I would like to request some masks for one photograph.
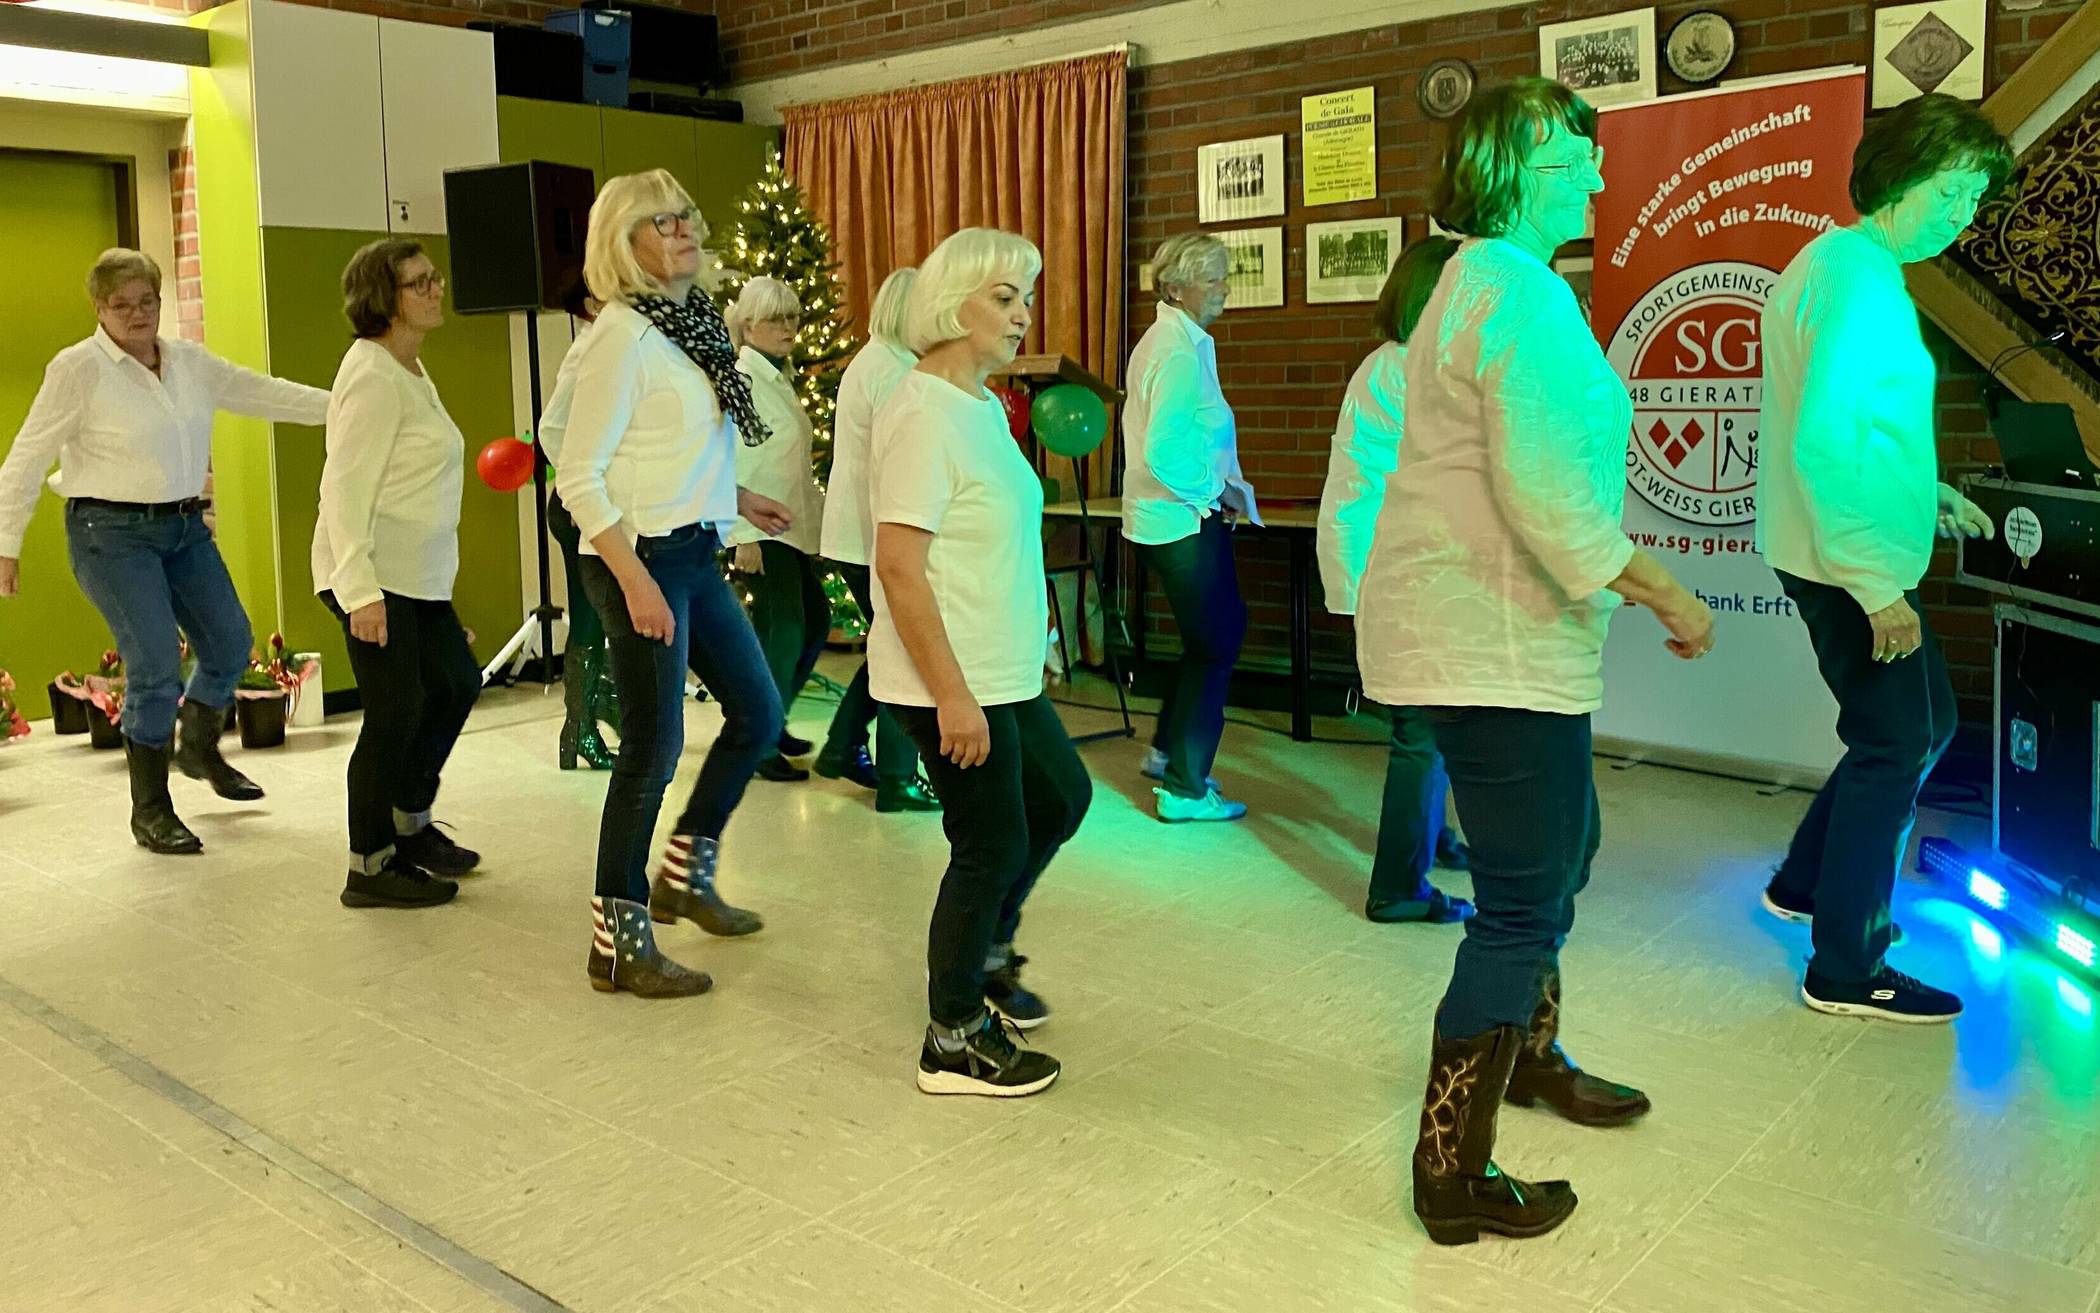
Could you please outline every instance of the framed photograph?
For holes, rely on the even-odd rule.
[[[1591,318],[1593,264],[1593,257],[1566,257],[1554,260],[1553,267],[1572,287],[1586,322]]]
[[[1279,135],[1206,145],[1198,149],[1198,222],[1204,224],[1282,215],[1285,211],[1284,136]]]
[[[1403,218],[1392,217],[1308,224],[1306,231],[1305,301],[1309,304],[1375,301],[1403,245]]]
[[[1655,98],[1657,91],[1657,47],[1655,9],[1647,8],[1540,27],[1541,74],[1581,93],[1585,100],[1598,107]]]
[[[1214,235],[1227,246],[1231,257],[1228,272],[1228,295],[1224,306],[1227,311],[1251,308],[1279,307],[1284,304],[1284,264],[1283,231],[1280,226],[1219,232]]]
[[[1984,98],[1985,41],[1988,18],[1986,0],[1932,0],[1928,3],[1899,5],[1874,11],[1871,109],[1887,108],[1934,91],[1970,101]]]

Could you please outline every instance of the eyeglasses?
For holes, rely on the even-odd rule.
[[[419,295],[430,295],[433,291],[442,292],[447,285],[446,280],[442,275],[433,272],[422,275],[415,279],[397,284],[400,289],[412,291]]]
[[[654,213],[648,216],[649,221],[660,236],[674,236],[681,225],[690,230],[699,215],[695,207],[689,206],[681,210]]]
[[[1603,147],[1594,147],[1589,158],[1543,165],[1530,165],[1533,171],[1565,180],[1586,178],[1592,175],[1601,178],[1604,155]]]
[[[158,315],[162,302],[158,295],[149,295],[136,303],[113,300],[105,303],[105,308],[116,316],[128,318],[137,315]]]

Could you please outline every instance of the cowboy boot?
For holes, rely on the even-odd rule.
[[[579,756],[593,770],[611,769],[614,756],[600,737],[591,704],[593,692],[593,673],[589,653],[575,653],[573,661],[565,655],[563,676],[565,707],[565,717],[560,734],[558,764],[561,770],[575,770]]]
[[[170,757],[167,747],[154,748],[140,744],[126,736],[123,741],[128,766],[132,807],[130,818],[131,831],[137,843],[155,853],[173,855],[202,852],[201,840],[187,828],[174,811],[167,785]]]
[[[1412,1166],[1414,1210],[1432,1241],[1445,1246],[1476,1242],[1482,1231],[1514,1238],[1529,1238],[1545,1234],[1564,1222],[1578,1203],[1573,1189],[1564,1179],[1532,1183],[1505,1176],[1492,1160],[1498,1109],[1524,1037],[1521,1031],[1505,1025],[1464,1040],[1446,1040],[1440,1032],[1433,1035],[1432,1063]]]
[[[592,900],[594,930],[587,971],[592,988],[600,992],[631,992],[642,998],[688,997],[707,992],[712,983],[710,975],[686,967],[662,955],[654,942],[651,918],[639,903],[595,895]]]
[[[709,934],[726,937],[748,935],[764,927],[760,915],[728,905],[715,890],[715,871],[719,853],[719,841],[692,835],[673,834],[667,842],[664,858],[652,886],[648,910],[655,921],[674,925],[679,919],[691,919]]]
[[[211,707],[186,699],[179,708],[177,719],[178,741],[173,760],[177,768],[188,778],[206,780],[220,797],[236,801],[254,801],[264,797],[264,790],[228,763],[220,753],[219,742],[224,730],[226,709]]]
[[[1614,1126],[1632,1121],[1651,1110],[1650,1099],[1640,1090],[1593,1076],[1573,1064],[1557,1041],[1562,997],[1560,972],[1553,968],[1543,976],[1541,998],[1520,1051],[1505,1095],[1507,1102],[1525,1108],[1541,1102],[1571,1122],[1589,1126]]]

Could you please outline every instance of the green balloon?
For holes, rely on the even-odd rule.
[[[1036,395],[1031,408],[1031,419],[1034,432],[1045,448],[1060,456],[1076,458],[1090,454],[1101,444],[1107,433],[1107,411],[1102,399],[1092,391],[1074,384],[1058,384]]]

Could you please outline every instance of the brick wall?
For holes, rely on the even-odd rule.
[[[168,161],[177,265],[174,290],[177,307],[179,336],[185,340],[200,342],[204,340],[204,308],[202,286],[194,152],[187,140],[183,145],[170,150]]]
[[[1443,133],[1415,104],[1414,74],[1437,57],[1466,57],[1485,86],[1537,70],[1537,26],[1622,5],[1551,2],[1365,31],[1133,70],[1129,180],[1129,324],[1133,341],[1151,321],[1151,294],[1138,291],[1137,270],[1164,237],[1195,226],[1194,151],[1205,142],[1283,132],[1293,138],[1286,150],[1288,212],[1260,222],[1285,228],[1285,307],[1229,312],[1215,328],[1222,382],[1238,418],[1243,463],[1264,499],[1318,498],[1334,412],[1349,375],[1368,348],[1367,305],[1303,305],[1304,232],[1307,221],[1405,215],[1410,240],[1421,235]],[[1740,49],[1730,77],[1778,74],[1870,59],[1868,8],[1822,0],[1696,0],[1659,8],[1658,31],[1696,8],[1719,8],[1736,23]],[[1306,94],[1368,84],[1378,87],[1379,200],[1303,211],[1297,204],[1299,101]],[[1951,584],[1952,553],[1942,553],[1925,593],[1948,648],[1966,719],[1988,720],[1989,627],[1984,596]],[[1949,480],[1996,458],[1980,402],[1980,367],[1927,326],[1942,372],[1941,432]],[[1247,542],[1239,550],[1250,609],[1249,662],[1281,665],[1287,653],[1287,585],[1281,544]],[[2049,0],[2037,11],[1999,16],[1992,33],[1993,87],[2075,11],[2080,0]],[[1349,628],[1321,614],[1316,601],[1315,663],[1345,673],[1353,666]],[[1664,70],[1663,91],[1686,89]],[[1154,630],[1165,613],[1155,599]]]

